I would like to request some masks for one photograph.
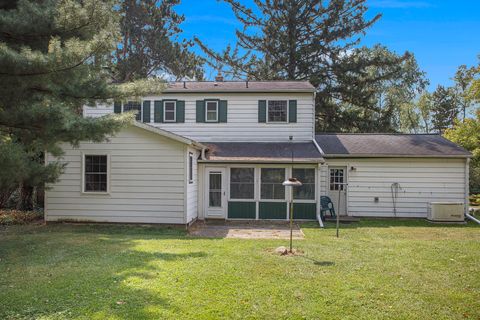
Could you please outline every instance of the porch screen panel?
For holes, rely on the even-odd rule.
[[[254,199],[254,168],[231,168],[230,175],[230,199]]]
[[[311,168],[293,168],[293,177],[297,178],[302,184],[302,186],[293,188],[293,193],[294,199],[307,200],[315,200],[315,169]]]
[[[282,184],[285,179],[285,168],[261,168],[261,199],[281,200],[285,200],[285,188]]]

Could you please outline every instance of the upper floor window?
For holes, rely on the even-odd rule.
[[[164,104],[164,111],[163,113],[164,117],[163,122],[176,122],[176,102],[174,101],[165,101]]]
[[[206,111],[206,117],[205,115],[206,122],[218,122],[218,101],[207,101],[206,104],[205,113]]]
[[[129,101],[126,103],[124,103],[123,108],[123,112],[134,111],[136,111],[136,120],[140,121],[141,119],[141,103],[136,101]]]
[[[268,103],[268,122],[287,122],[288,120],[288,104],[286,100],[269,100]]]
[[[108,192],[108,155],[84,155],[84,192]]]

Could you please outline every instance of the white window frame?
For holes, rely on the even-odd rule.
[[[189,152],[188,157],[188,180],[189,184],[193,184],[194,180],[194,157],[192,152]]]
[[[111,158],[109,153],[94,151],[90,151],[92,152],[85,151],[87,152],[82,152],[81,156],[82,158],[82,167],[81,188],[82,194],[101,195],[106,195],[110,194],[110,189],[111,161],[110,157]],[[85,188],[85,177],[86,171],[85,173],[86,159],[85,161],[86,156],[106,156],[107,158],[107,180],[106,182],[107,186],[107,190],[105,191],[86,191]]]
[[[227,168],[228,174],[228,201],[235,202],[235,201],[240,202],[251,202],[258,201],[257,196],[257,173],[256,175],[257,168],[254,166],[245,166],[235,165]],[[253,178],[254,176],[253,185],[254,188],[253,193],[253,198],[232,198],[231,195],[231,169],[253,169]]]
[[[267,100],[266,103],[266,123],[277,124],[282,124],[289,123],[289,101],[285,99],[273,99],[271,100]],[[269,121],[269,102],[271,101],[285,101],[286,103],[286,121]]]
[[[205,103],[205,122],[211,122],[213,123],[218,122],[219,116],[219,102],[216,100],[206,100]],[[214,120],[208,120],[208,104],[210,103],[215,103],[216,107],[216,113],[215,111],[216,117],[216,119]]]
[[[176,117],[177,109],[177,102],[173,100],[165,100],[167,101],[163,101],[163,122],[170,123],[176,122],[177,121]],[[174,105],[174,119],[172,120],[167,120],[166,117],[166,103],[173,103]]]
[[[284,171],[284,177],[287,177],[287,168],[283,166],[277,167],[279,166],[263,166],[259,168],[259,194],[258,194],[260,203],[261,202],[285,202],[287,199],[287,193],[288,193],[286,188],[284,185],[283,188],[285,189],[284,194],[284,198],[282,199],[270,199],[262,198],[261,190],[262,186],[262,180],[261,175],[262,169],[283,169]]]

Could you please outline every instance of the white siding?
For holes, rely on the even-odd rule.
[[[397,217],[427,217],[428,203],[437,201],[448,202],[460,202],[465,203],[466,184],[465,159],[450,159],[446,158],[426,159],[418,159],[414,158],[404,159],[395,158],[391,159],[371,159],[327,159],[328,166],[347,166],[348,187],[347,192],[347,200],[348,214],[354,216],[378,216],[393,217],[393,207],[391,187],[392,183],[398,182],[401,188],[398,194],[397,207]],[[328,187],[328,176],[324,182]],[[378,202],[373,201],[375,197],[379,198]],[[351,170],[352,165],[357,170]]]
[[[110,222],[163,223],[185,224],[184,204],[185,194],[185,176],[184,171],[185,148],[183,144],[136,127],[130,127],[121,131],[117,136],[110,138],[110,142],[102,143],[81,143],[77,150],[68,145],[64,145],[65,154],[62,161],[67,163],[65,173],[61,175],[59,182],[51,186],[52,188],[46,192],[46,221],[67,220]],[[100,194],[82,193],[82,153],[87,154],[91,152],[104,152],[110,155],[110,194]],[[50,155],[46,161],[54,160]]]
[[[186,219],[187,217],[186,223],[189,223],[197,217],[198,213],[197,207],[198,197],[198,181],[199,183],[198,174],[198,165],[197,161],[200,154],[200,152],[188,146],[187,151],[186,176],[186,190],[187,188],[186,197],[186,204],[187,210]],[[189,170],[188,155],[189,153],[193,153],[193,182],[191,183],[189,182],[188,171]]]
[[[217,142],[240,141],[288,141],[291,134],[295,141],[312,141],[314,133],[314,96],[310,93],[291,93],[287,94],[271,93],[260,94],[256,93],[245,93],[231,94],[219,93],[217,94],[168,94],[161,96],[152,96],[144,97],[143,100],[151,100],[151,125],[157,126],[161,128],[201,142],[213,141]],[[258,123],[258,100],[297,100],[297,123]],[[228,101],[227,123],[196,123],[196,100],[219,99]],[[185,101],[185,123],[154,123],[154,107],[153,100],[176,99]],[[84,115],[97,117],[113,112],[113,106],[100,106],[96,108],[84,107]]]
[[[85,117],[94,117],[94,118],[102,116],[113,113],[114,111],[113,107],[113,103],[111,104],[99,104],[95,107],[84,106],[83,111],[84,118]]]

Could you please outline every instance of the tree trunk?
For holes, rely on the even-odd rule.
[[[17,210],[25,211],[29,211],[33,210],[33,194],[34,188],[31,186],[24,184],[23,183],[20,187],[20,195],[19,200],[17,204]]]

